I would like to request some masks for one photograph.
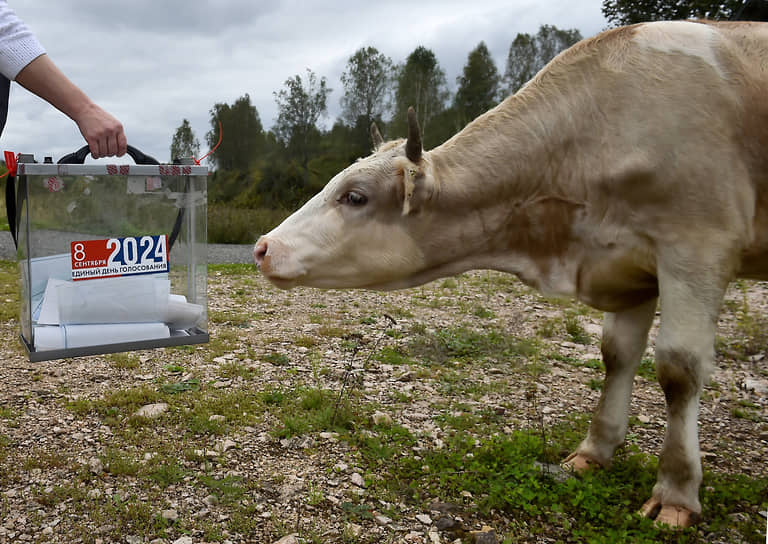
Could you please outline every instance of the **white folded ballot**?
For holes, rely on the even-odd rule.
[[[44,325],[34,327],[35,349],[42,351],[84,347],[98,345],[151,340],[170,337],[169,327],[163,323],[120,323],[113,324],[62,325],[58,326]]]
[[[198,323],[203,313],[203,306],[187,302],[186,297],[170,293],[170,281],[166,277],[142,277],[105,279],[76,282],[53,278],[49,278],[43,295],[34,313],[34,325],[35,349],[40,350],[60,349],[156,339],[181,334]]]

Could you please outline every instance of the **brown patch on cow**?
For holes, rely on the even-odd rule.
[[[582,301],[604,311],[618,311],[637,306],[658,296],[658,280],[652,271],[653,263],[651,258],[640,251],[626,251],[613,254],[596,254],[584,259],[577,271],[577,296]]]
[[[510,248],[529,256],[545,270],[549,267],[549,260],[553,257],[563,256],[573,240],[572,228],[577,211],[581,209],[581,205],[565,200],[553,197],[544,198],[530,202],[514,204],[506,222],[505,238]]]
[[[691,352],[683,349],[657,349],[656,355],[658,380],[665,396],[669,412],[669,417],[679,417],[691,398],[698,394],[703,382],[701,369],[703,362]]]

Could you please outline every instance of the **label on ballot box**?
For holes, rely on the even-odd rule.
[[[146,235],[144,236],[75,241],[70,243],[71,253],[72,281],[109,278],[168,272],[168,243],[166,235]]]

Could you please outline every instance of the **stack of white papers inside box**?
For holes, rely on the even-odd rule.
[[[33,302],[34,339],[35,349],[41,351],[157,339],[187,334],[186,330],[196,325],[203,314],[203,306],[187,302],[184,296],[170,293],[170,280],[164,275],[148,275],[144,276],[101,279],[75,282],[52,277],[48,277],[43,295]]]

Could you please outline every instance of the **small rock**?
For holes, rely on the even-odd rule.
[[[461,511],[462,507],[458,505],[450,503],[436,501],[429,505],[429,510],[438,512],[442,514],[456,513]],[[472,497],[471,493],[467,491],[463,491],[461,496],[464,496],[464,493],[469,493],[469,497]]]
[[[362,476],[358,473],[353,473],[350,478],[351,483],[358,487],[363,488],[365,488],[365,482]]]
[[[372,418],[375,425],[383,425],[388,426],[392,424],[392,418],[387,414],[383,412],[377,411],[373,414]]]
[[[101,474],[104,470],[104,465],[100,459],[96,457],[89,458],[88,464],[90,472],[94,474]]]
[[[143,540],[142,537],[133,535],[128,535],[130,536],[126,536],[126,544],[143,544]]]
[[[44,528],[42,532],[42,535],[49,536],[53,534],[55,532],[54,531],[53,527],[49,526],[48,526]]]
[[[461,522],[457,520],[450,516],[442,516],[436,521],[435,527],[440,531],[454,531],[462,528]]]
[[[91,489],[87,494],[88,498],[92,499],[96,499],[101,498],[102,494],[101,490],[97,489]]]
[[[350,523],[346,528],[351,536],[357,538],[358,538],[362,535],[363,531],[363,527],[360,525],[354,523]]]
[[[237,447],[237,443],[234,441],[230,439],[225,439],[224,441],[220,443],[218,448],[221,453],[226,452],[229,450]]]
[[[209,421],[214,422],[224,423],[226,421],[226,417],[222,415],[214,414],[209,417]]]
[[[650,423],[650,417],[644,414],[642,415],[637,416],[637,418],[640,423],[646,424]]]
[[[429,515],[425,514],[418,514],[417,516],[416,514],[416,519],[421,523],[425,525],[431,525],[432,523],[432,519]]]
[[[187,536],[183,536],[172,542],[174,543],[171,544],[193,544],[193,540],[191,537]]]
[[[219,498],[215,495],[211,494],[204,498],[203,501],[207,506],[212,506],[210,507],[216,506],[219,502]]]
[[[163,413],[168,410],[169,406],[167,403],[156,403],[143,406],[134,414],[139,417],[151,418],[155,418]]]
[[[285,536],[274,542],[274,544],[299,544],[298,535],[299,534],[291,534]]]
[[[212,387],[216,389],[222,389],[230,387],[232,382],[229,380],[218,380],[212,384]]]
[[[379,514],[374,517],[375,522],[380,526],[384,526],[388,525],[392,523],[392,519],[386,516]]]
[[[756,379],[748,378],[744,382],[744,389],[747,391],[751,391],[758,395],[768,395],[768,381]]]
[[[178,512],[174,509],[166,509],[168,510],[163,510],[161,514],[162,518],[172,522],[176,522],[177,521],[179,517]]]
[[[397,377],[397,381],[402,382],[409,382],[413,380],[414,374],[412,371],[407,371]]]
[[[435,531],[430,531],[428,534],[429,539],[432,544],[440,544],[441,541],[439,533]]]
[[[469,535],[470,537],[470,541],[474,544],[498,544],[498,538],[493,528],[485,526],[479,531],[470,531]]]

